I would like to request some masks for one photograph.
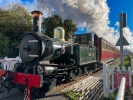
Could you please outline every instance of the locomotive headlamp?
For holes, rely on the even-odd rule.
[[[58,69],[57,67],[47,66],[39,66],[38,64],[37,69],[37,71],[39,75],[46,75],[44,76],[55,75],[57,73]]]
[[[41,66],[37,66],[37,70],[38,74],[42,75],[44,72],[44,68]]]

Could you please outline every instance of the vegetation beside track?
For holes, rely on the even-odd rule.
[[[124,56],[124,65],[126,70],[128,70],[128,67],[131,66],[131,58],[128,56]],[[120,67],[120,64],[119,65]]]
[[[62,94],[67,98],[69,99],[67,100],[79,100],[80,96],[81,98],[82,96],[83,95],[75,91],[71,90],[65,93]]]
[[[105,98],[104,96],[103,100],[116,100],[116,98],[118,90],[115,90],[111,95],[110,93],[108,98]],[[124,100],[130,100],[128,98],[130,97],[128,97],[130,92],[131,91],[125,91],[124,98]]]

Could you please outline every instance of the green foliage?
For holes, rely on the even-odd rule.
[[[124,60],[126,61],[130,61],[130,57],[128,56],[124,56]]]
[[[124,65],[127,71],[128,69],[128,67],[131,66],[131,62],[130,59],[132,59],[128,56],[125,56],[124,59]]]
[[[42,22],[43,20],[42,25],[42,29],[45,30],[45,34],[52,38],[53,36],[53,32],[54,28],[60,26],[64,28],[65,30],[65,38],[67,39],[68,38],[70,33],[72,34],[77,30],[76,25],[75,23],[74,25],[71,19],[65,19],[63,23],[62,20],[60,16],[56,14],[54,14],[46,18],[43,18]]]
[[[104,96],[103,100],[115,100],[116,98],[116,97],[118,90],[115,90],[111,95],[110,93],[108,98],[105,98]]]
[[[2,32],[0,33],[4,33],[5,36],[9,37],[9,40],[19,40],[17,39],[21,36],[20,35],[28,31],[31,31],[32,28],[31,23],[32,16],[28,12],[25,8],[17,4],[11,4],[7,6],[5,11],[4,9],[3,12],[4,13],[6,13],[5,17],[4,15],[0,17],[4,17],[4,19],[2,21],[1,26],[2,26],[0,31]]]
[[[108,99],[106,98],[105,100],[115,100],[118,90],[116,90],[111,94],[109,94],[109,98]]]
[[[30,14],[24,7],[17,4],[11,4],[7,6],[6,6],[4,10],[2,9],[0,9],[0,21],[1,19],[0,26],[0,57],[4,57],[6,56],[10,57],[14,57],[18,56],[18,49],[16,49],[16,46],[20,44],[19,43],[18,38],[23,34],[26,32],[28,32],[32,30],[32,23],[31,25],[32,19],[31,21],[32,17]]]
[[[71,90],[63,94],[70,100],[79,100],[80,97],[82,97],[82,94],[78,93],[74,92],[76,91]]]
[[[131,65],[130,61],[124,61],[124,65],[125,67],[129,67]]]
[[[72,20],[70,19],[65,19],[64,22],[65,36],[66,40],[70,35],[68,34],[73,34],[76,30],[77,32],[76,24],[73,24]],[[63,27],[63,26],[62,25],[62,27]]]
[[[103,100],[116,100],[116,95],[117,97],[118,90],[115,90],[111,95],[110,93],[108,98],[105,98],[104,96]],[[127,96],[129,96],[129,95],[128,91],[125,91],[124,98],[124,100],[128,100]]]
[[[131,67],[131,60],[129,59],[132,59],[128,56],[124,56],[124,65],[126,69],[127,70],[130,65]],[[117,65],[120,66],[120,65],[121,64]]]

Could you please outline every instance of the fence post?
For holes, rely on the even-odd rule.
[[[114,92],[114,65],[112,68],[112,89]]]
[[[107,81],[106,85],[107,83],[107,88],[106,89],[108,90],[107,93],[110,89],[110,72],[106,71],[106,75]],[[106,65],[106,69],[109,70],[109,68],[107,64]]]
[[[118,92],[116,98],[116,100],[124,100],[124,94],[125,84],[126,80],[125,77],[122,77],[121,81]]]
[[[131,73],[131,67],[128,67],[129,77],[129,88],[133,87],[132,86],[132,82]]]
[[[133,59],[131,55],[131,67],[132,69],[131,70],[133,71]]]
[[[107,88],[107,74],[106,70],[107,72],[107,67],[105,63],[103,63],[103,88],[104,92],[103,90],[104,96],[104,97],[108,97]]]

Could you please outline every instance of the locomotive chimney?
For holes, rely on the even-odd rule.
[[[41,16],[44,14],[42,12],[35,10],[36,11],[32,11],[31,13],[33,16],[33,32],[37,32],[41,33]]]

